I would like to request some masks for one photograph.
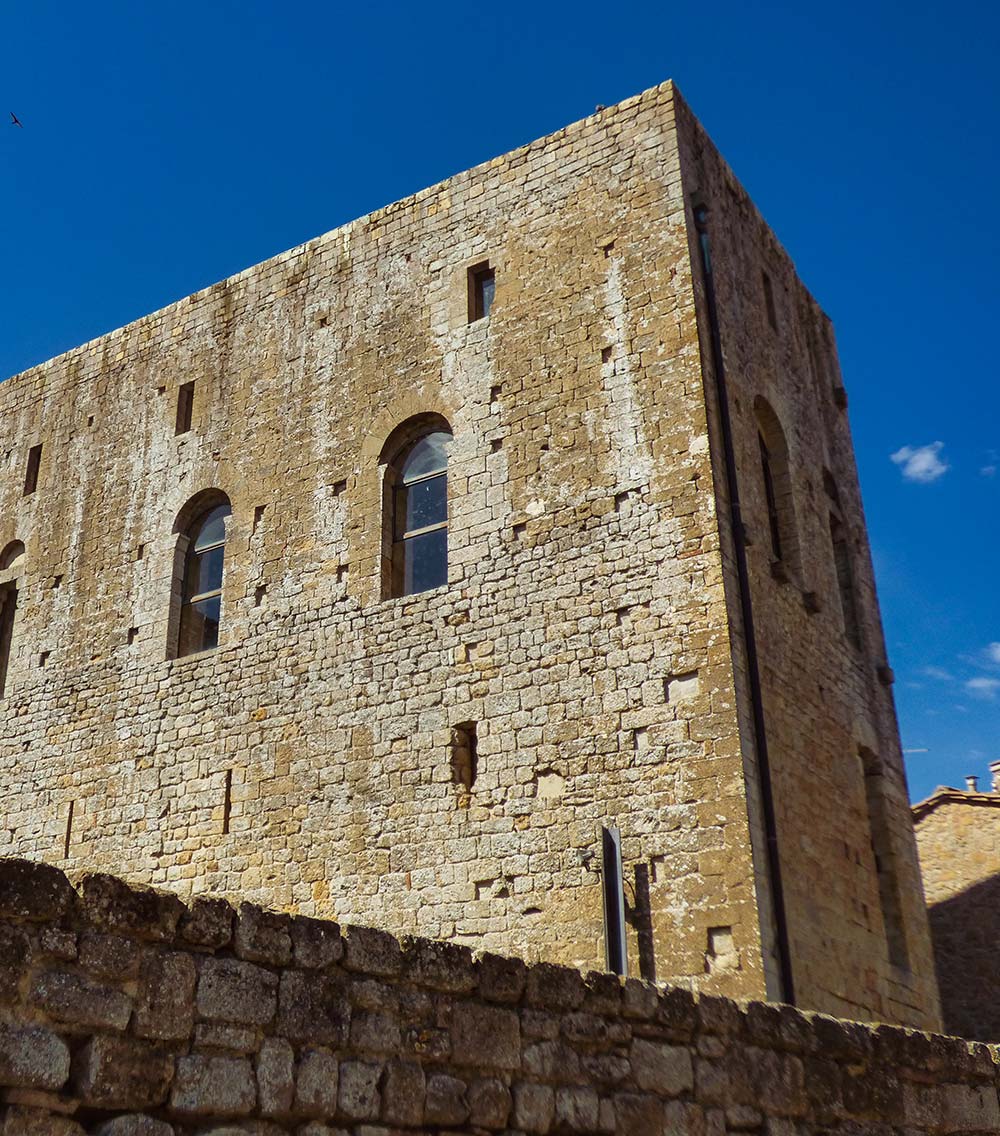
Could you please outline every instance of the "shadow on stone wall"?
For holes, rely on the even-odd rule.
[[[1000,872],[954,896],[930,907],[929,915],[945,1028],[950,1033],[970,1039],[992,1042],[1000,1041]]]

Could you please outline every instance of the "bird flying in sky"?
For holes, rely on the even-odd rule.
[[[11,124],[21,128],[23,128],[23,125],[14,113],[15,112],[10,112]]]

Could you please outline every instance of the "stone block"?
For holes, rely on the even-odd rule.
[[[95,1136],[175,1136],[174,1127],[168,1123],[140,1113],[129,1113],[112,1119],[98,1126],[95,1131]]]
[[[424,1121],[424,1104],[426,1092],[426,1078],[422,1068],[417,1062],[394,1060],[387,1065],[382,1094],[382,1118],[390,1123],[418,1128]]]
[[[249,1115],[254,1109],[257,1101],[256,1088],[250,1060],[236,1057],[192,1055],[179,1058],[170,1099],[170,1108],[178,1114],[200,1116],[236,1117]]]
[[[135,977],[138,971],[140,956],[140,944],[135,940],[121,935],[90,932],[80,935],[78,945],[78,960],[81,968],[94,977],[115,979],[119,981]]]
[[[86,1136],[84,1128],[77,1122],[65,1116],[55,1115],[47,1110],[20,1106],[15,1104],[8,1107],[3,1117],[2,1136]]]
[[[338,1063],[336,1057],[326,1048],[311,1048],[304,1051],[300,1060],[295,1082],[294,1105],[296,1113],[307,1116],[332,1117],[336,1112],[338,1096]]]
[[[109,986],[98,984],[76,973],[64,971],[49,971],[37,974],[32,982],[30,995],[31,1003],[59,1022],[117,1030],[125,1030],[131,1014],[131,1000],[126,994]]]
[[[241,903],[238,910],[234,943],[235,954],[241,959],[278,966],[287,966],[292,959],[291,919],[290,915],[268,911],[249,903]]]
[[[189,955],[179,952],[151,953],[144,958],[141,967],[134,1027],[137,1036],[165,1040],[187,1039],[193,1029],[196,974],[194,962]]]
[[[533,965],[528,971],[525,999],[530,1006],[553,1010],[574,1010],[582,1004],[586,991],[583,976],[579,971],[568,967],[543,962]]]
[[[523,1082],[514,1086],[513,1095],[513,1123],[517,1128],[533,1134],[544,1134],[550,1131],[555,1115],[555,1093],[552,1086]]]
[[[181,941],[195,946],[217,950],[229,944],[232,939],[235,913],[228,901],[216,897],[198,896],[192,900],[189,907],[183,914],[179,925],[178,936]]]
[[[31,950],[28,936],[20,928],[5,924],[0,924],[0,1002],[11,1002],[17,998],[21,980],[28,970],[31,959]]]
[[[453,1010],[451,1028],[453,1060],[460,1065],[470,1064],[483,1069],[513,1070],[521,1067],[520,1023],[516,1012],[498,1007],[477,1005],[473,1003],[457,1003]]]
[[[374,1054],[395,1054],[399,1052],[401,1041],[401,1032],[399,1024],[394,1016],[376,1011],[367,1013],[356,1011],[352,1012],[350,1034],[352,1048]]]
[[[694,1088],[694,1071],[691,1053],[684,1047],[672,1046],[665,1042],[653,1042],[637,1039],[632,1044],[630,1055],[633,1075],[639,1088],[657,1093],[665,1097],[675,1097]]]
[[[58,1091],[66,1082],[70,1073],[70,1054],[67,1045],[58,1035],[44,1028],[31,1026],[22,1027],[0,1026],[0,1084]]]
[[[2,858],[0,862],[0,917],[37,921],[56,921],[77,906],[77,894],[63,872],[50,865],[22,859]]]
[[[449,1075],[440,1073],[429,1076],[427,1080],[424,1113],[425,1123],[431,1125],[454,1125],[463,1124],[469,1115],[469,1108],[466,1098],[467,1085],[464,1081]]]
[[[653,1095],[630,1093],[618,1093],[614,1098],[615,1131],[630,1136],[661,1136],[664,1132],[664,1108],[662,1100]]]
[[[338,1104],[339,1111],[350,1120],[375,1120],[379,1116],[381,1105],[379,1082],[383,1068],[381,1064],[351,1060],[342,1062],[339,1069]]]
[[[484,1078],[472,1082],[468,1089],[469,1121],[472,1125],[493,1130],[505,1129],[512,1109],[512,1098],[508,1086],[497,1078]]]
[[[345,947],[344,965],[347,969],[379,977],[397,977],[402,971],[402,949],[397,939],[386,932],[370,928],[348,926],[343,930]]]
[[[88,1042],[74,1061],[74,1085],[77,1095],[87,1104],[95,1107],[113,1109],[142,1110],[159,1105],[165,1101],[174,1070],[173,1053],[161,1046],[135,1039],[99,1035]]]
[[[295,965],[305,969],[321,969],[341,961],[344,955],[344,946],[339,927],[336,923],[295,915],[291,922],[291,935]]]
[[[525,989],[527,980],[527,966],[522,960],[504,957],[485,952],[477,961],[478,991],[481,997],[489,1002],[514,1003],[519,1002]]]
[[[147,941],[172,942],[185,907],[177,895],[127,883],[111,875],[98,873],[85,875],[79,885],[84,914],[97,929],[133,936]]]
[[[255,964],[234,959],[210,958],[203,963],[197,986],[196,1006],[199,1015],[204,1018],[245,1025],[266,1026],[274,1018],[278,1000],[278,975]]]
[[[338,976],[312,972],[285,971],[281,976],[277,1028],[280,1033],[293,1041],[317,1044],[342,1045],[349,1035],[350,1013],[342,979]]]
[[[421,938],[407,938],[402,942],[404,966],[409,980],[419,986],[448,993],[467,993],[473,990],[476,984],[472,953],[467,947],[445,942],[436,942]]]
[[[569,1132],[592,1132],[599,1126],[599,1099],[597,1093],[591,1088],[584,1086],[558,1086],[555,1091],[555,1115],[557,1124]]]
[[[294,1053],[290,1044],[282,1038],[266,1038],[262,1043],[256,1063],[258,1094],[260,1112],[266,1116],[279,1116],[290,1113],[294,1095]]]
[[[197,1022],[194,1028],[194,1042],[196,1050],[213,1049],[239,1054],[257,1052],[259,1037],[257,1027],[243,1026],[217,1021]]]

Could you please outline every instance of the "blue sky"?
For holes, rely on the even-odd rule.
[[[954,7],[928,2],[805,4],[536,3],[339,5],[302,2],[55,3],[0,3],[0,113],[16,112],[24,129],[0,121],[0,375],[14,373],[335,226],[673,76],[796,262],[801,275],[836,323],[880,592],[914,798],[1000,758],[1000,602],[997,585],[1000,518],[1000,375],[991,349],[998,311],[1000,120],[1000,8],[983,2]]]

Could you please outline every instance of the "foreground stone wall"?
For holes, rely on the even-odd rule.
[[[772,1135],[995,1133],[1000,1125],[997,1048],[890,1027],[869,1027],[769,1004],[738,1005],[726,999],[544,964],[533,965],[456,946],[280,914],[202,897],[187,906],[173,895],[133,889],[110,875],[84,875],[75,889],[55,867],[6,859],[0,863],[0,1125],[3,1136],[224,1136],[403,1136],[407,1134],[562,1134],[636,1136],[764,1131]]]
[[[960,1036],[990,1041],[1000,1040],[1000,817],[1000,793],[968,792],[944,787],[913,807],[916,835],[923,875],[945,1027]]]

